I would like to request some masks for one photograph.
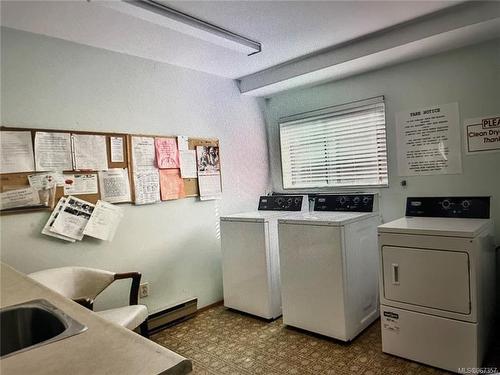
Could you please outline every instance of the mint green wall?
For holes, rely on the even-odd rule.
[[[398,177],[397,172],[395,128],[395,112],[411,109],[416,109],[430,105],[459,102],[460,120],[500,113],[500,39],[493,41],[433,56],[334,82],[275,95],[265,101],[264,106],[266,113],[272,184],[274,191],[282,191],[278,121],[280,117],[376,96],[384,95],[386,103],[387,138],[389,166],[389,187],[378,190],[381,197],[381,211],[385,222],[404,216],[404,205],[406,196],[433,195],[489,195],[493,196],[491,213],[495,221],[496,239],[500,244],[500,153],[493,153],[470,156],[463,154],[463,173],[459,175],[440,175],[412,177]],[[405,178],[409,184],[406,188],[401,187],[400,183]]]
[[[121,271],[139,269],[151,284],[151,296],[143,301],[153,310],[193,296],[200,297],[200,307],[222,298],[218,220],[220,214],[254,209],[257,196],[268,190],[268,162],[275,192],[282,190],[277,119],[282,116],[380,95],[386,96],[390,188],[381,189],[381,209],[385,221],[402,216],[404,199],[409,195],[469,194],[493,196],[492,212],[496,222],[497,241],[500,242],[500,153],[463,156],[463,174],[406,178],[409,186],[403,189],[396,171],[395,154],[394,115],[397,111],[458,101],[462,119],[500,112],[500,40],[490,42],[403,64],[336,82],[276,95],[261,104],[266,116],[270,160],[268,161],[264,120],[255,99],[241,96],[233,81],[181,68],[33,34],[2,28],[1,105],[1,121],[3,125],[161,134],[180,134],[221,138],[224,196],[221,202],[187,199],[140,207],[124,205],[126,215],[113,242],[107,243],[87,238],[82,243],[68,244],[41,235],[40,231],[48,216],[47,212],[0,217],[1,259],[24,272],[30,272],[44,268],[75,264]],[[118,287],[103,295],[101,306],[117,305],[126,295],[124,287]]]
[[[2,28],[1,65],[1,123],[10,126],[69,129],[208,137],[220,138],[223,182],[223,200],[202,202],[192,198],[145,206],[124,205],[125,216],[112,242],[104,242],[90,238],[71,244],[39,234],[48,217],[48,212],[1,216],[1,260],[24,272],[67,265],[80,265],[119,271],[140,270],[143,274],[143,280],[151,283],[150,297],[142,300],[152,311],[193,297],[199,297],[199,307],[222,300],[222,286],[219,229],[219,215],[255,209],[257,198],[268,189],[268,167],[266,137],[263,117],[255,99],[242,97],[233,81],[190,70],[38,35]],[[107,291],[96,308],[126,303],[126,285]]]

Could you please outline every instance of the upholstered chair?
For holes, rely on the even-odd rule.
[[[127,306],[95,312],[96,314],[109,321],[134,331],[138,326],[142,335],[148,338],[148,332],[146,320],[148,316],[148,311],[146,306],[138,304],[138,293],[140,284],[141,276],[140,272],[116,273],[103,270],[84,267],[63,267],[59,268],[48,269],[29,274],[28,276],[40,283],[68,298],[69,298],[93,311],[93,303],[96,297],[107,287],[116,280],[131,278],[132,280],[130,295],[129,306]]]

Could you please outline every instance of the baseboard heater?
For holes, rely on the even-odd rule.
[[[198,311],[197,306],[198,298],[195,298],[182,302],[176,305],[154,313],[147,318],[148,332],[152,333],[165,328],[175,323],[186,319],[194,315]]]

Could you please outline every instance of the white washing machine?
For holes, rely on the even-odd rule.
[[[407,198],[406,217],[379,226],[381,324],[382,328],[382,348],[384,352],[455,372],[466,373],[468,369],[481,367],[491,330],[495,301],[495,264],[493,222],[489,218],[489,197],[424,197],[426,198]]]
[[[283,320],[284,324],[303,329],[344,341],[350,341],[375,320],[379,316],[378,303],[378,278],[377,227],[380,223],[379,214],[372,209],[377,203],[374,194],[357,194],[355,195],[320,195],[315,200],[313,212],[296,215],[278,220],[278,226],[280,246],[280,261],[282,292]]]
[[[309,210],[309,202],[307,196],[264,196],[260,197],[258,211],[237,214],[221,217],[221,237],[224,301],[224,306],[267,319],[274,319],[281,316],[281,301],[278,236],[277,231],[277,219],[282,217]]]

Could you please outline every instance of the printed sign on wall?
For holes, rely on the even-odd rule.
[[[396,113],[396,128],[398,163],[398,171],[400,176],[408,176],[442,174],[457,174],[462,172],[459,121],[459,114],[458,103],[449,103],[451,104],[438,105]]]
[[[493,116],[488,116],[472,119],[468,119],[464,121],[464,131],[465,147],[467,154],[474,154],[489,151],[500,151],[500,115]]]

